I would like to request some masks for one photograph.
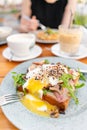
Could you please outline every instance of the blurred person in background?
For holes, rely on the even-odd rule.
[[[20,27],[23,32],[33,31],[37,29],[38,29],[39,25],[39,21],[44,25],[51,28],[58,28],[59,25],[62,24],[68,27],[70,23],[71,19],[71,15],[75,16],[74,15],[74,12],[75,14],[77,0],[23,0],[22,7],[21,19],[20,23]],[[72,19],[73,21],[73,16]]]

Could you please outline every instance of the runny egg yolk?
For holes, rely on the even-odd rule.
[[[25,96],[24,97],[21,101],[26,108],[33,112],[42,116],[46,116],[49,117],[50,115],[50,113],[51,111],[56,109],[56,107],[51,105],[48,103],[38,98],[31,94],[28,94]]]
[[[47,84],[47,80],[44,79],[43,81],[39,80],[35,80],[34,78],[30,79],[29,79],[27,84],[26,87],[28,89],[29,93],[26,95],[25,95],[21,101],[24,106],[31,111],[42,116],[50,116],[51,111],[57,109],[56,106],[54,106],[45,101],[41,99],[40,98],[40,93],[38,92],[42,91],[43,87],[46,86],[47,86],[48,82]]]
[[[47,83],[44,79],[44,81],[39,80],[35,80],[34,78],[30,79],[29,79],[27,87],[26,87],[29,91],[29,93],[37,95],[36,94],[40,92],[38,91],[43,89],[43,87],[47,86]]]

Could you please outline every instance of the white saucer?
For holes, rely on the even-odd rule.
[[[27,60],[35,58],[39,56],[42,52],[41,46],[40,48],[38,45],[35,45],[31,50],[29,56],[23,57],[19,57],[13,56],[11,60],[13,61],[17,61],[18,62]],[[9,60],[10,60],[11,56],[12,56],[10,50],[8,46],[3,52],[2,54],[4,57],[5,58]]]
[[[0,45],[6,44],[7,43],[6,40],[2,40],[4,41],[0,41]]]
[[[83,45],[81,43],[80,48],[77,54],[73,56],[71,56],[65,55],[60,52],[60,45],[58,44],[56,44],[52,46],[51,49],[52,53],[56,55],[57,56],[58,56],[69,59],[80,59],[86,57],[87,57],[87,48]]]

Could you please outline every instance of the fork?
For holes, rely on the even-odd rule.
[[[17,94],[7,94],[0,97],[0,106],[1,106],[5,105],[9,103],[16,102],[22,99],[23,95],[23,93],[19,93]]]
[[[46,26],[41,23],[40,22],[38,19],[39,26],[42,30],[46,30]],[[22,17],[27,20],[31,20],[30,19],[28,16],[24,15]]]
[[[42,30],[46,30],[46,26],[39,22],[39,26]]]

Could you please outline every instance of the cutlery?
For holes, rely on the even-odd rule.
[[[39,25],[39,26],[42,30],[46,30],[46,26],[41,23],[40,22],[38,19]],[[31,20],[30,19],[28,16],[24,15],[22,17],[27,20]]]
[[[21,100],[24,95],[24,94],[20,92],[21,93],[14,94],[10,94],[4,95],[0,97],[0,106],[2,106],[13,102],[17,102],[17,101]]]
[[[42,24],[39,22],[39,25],[42,30],[46,30],[46,26]]]

